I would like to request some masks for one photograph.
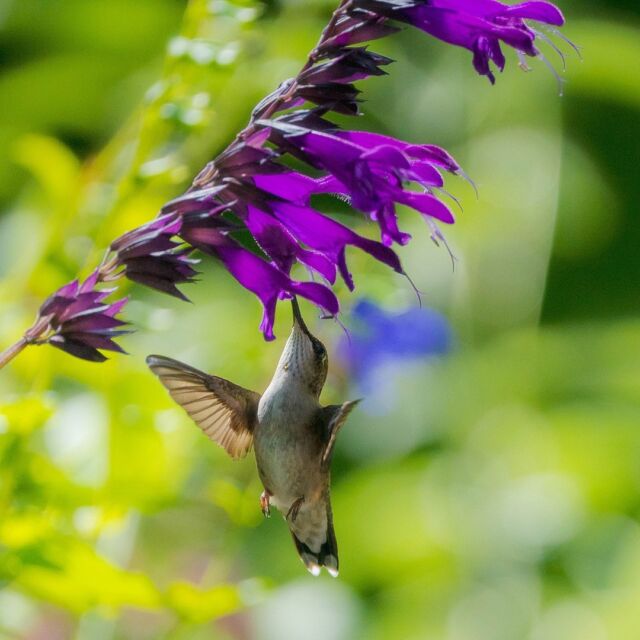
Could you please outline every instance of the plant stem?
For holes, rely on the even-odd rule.
[[[23,337],[17,342],[13,345],[8,348],[0,354],[0,369],[1,369],[12,360],[28,346],[27,340]]]

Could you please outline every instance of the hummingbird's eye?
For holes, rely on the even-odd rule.
[[[327,353],[325,348],[323,344],[319,341],[313,341],[313,347],[314,353],[316,357],[319,361],[324,363],[327,359]]]

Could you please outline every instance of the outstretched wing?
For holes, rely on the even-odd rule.
[[[322,463],[325,467],[330,463],[338,433],[346,421],[350,413],[361,400],[349,401],[341,405],[331,405],[320,409],[320,418],[324,426],[325,434],[327,439],[322,458]]]
[[[157,375],[172,397],[188,414],[209,438],[223,447],[234,458],[244,457],[251,448],[260,395],[216,376],[209,375],[178,361],[161,356],[151,355],[145,360],[153,373]]]

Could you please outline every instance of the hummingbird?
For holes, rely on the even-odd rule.
[[[304,321],[295,296],[292,300],[293,326],[271,381],[262,395],[219,377],[205,373],[173,359],[152,354],[145,361],[174,399],[209,438],[223,447],[233,459],[244,458],[253,446],[258,474],[264,489],[260,497],[260,506],[265,517],[270,517],[272,504],[283,515],[289,527],[297,552],[309,572],[317,577],[323,567],[335,578],[339,571],[338,549],[334,530],[330,496],[330,465],[338,433],[359,400],[346,402],[340,405],[321,406],[319,398],[327,377],[328,359],[326,348],[309,330]]]

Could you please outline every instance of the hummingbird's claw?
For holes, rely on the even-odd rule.
[[[262,493],[260,497],[260,504],[262,512],[265,518],[269,518],[271,516],[270,507],[270,497],[273,495],[265,489]]]
[[[287,520],[291,519],[291,522],[295,522],[296,519],[301,506],[304,501],[304,495],[292,503],[287,513],[286,518]]]

